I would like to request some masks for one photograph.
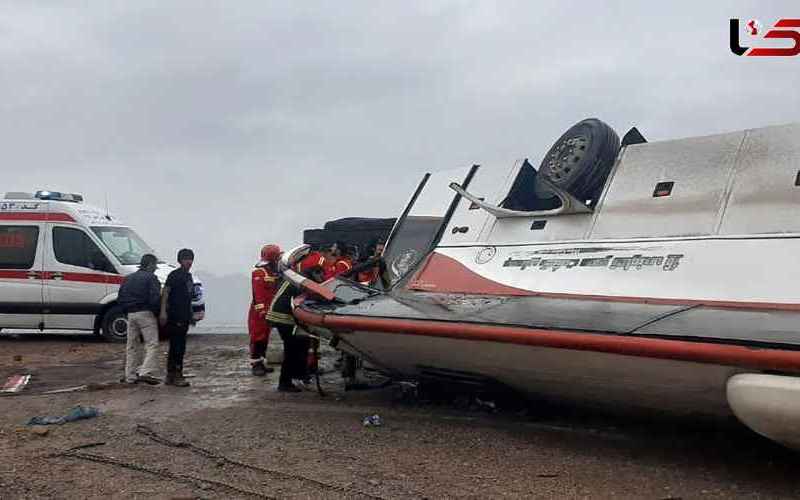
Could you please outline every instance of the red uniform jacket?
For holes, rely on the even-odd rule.
[[[352,268],[352,261],[347,257],[341,257],[335,261],[334,265],[334,269],[335,275],[338,275],[350,271]]]
[[[306,256],[295,266],[297,271],[305,275],[308,270],[316,268],[320,268],[323,273],[323,280],[326,280],[335,275],[333,263],[327,259],[319,252],[313,251]]]
[[[264,341],[268,340],[270,326],[265,317],[273,298],[277,291],[278,277],[265,267],[258,267],[253,270],[251,278],[252,292],[252,300],[248,317],[248,327],[250,335],[252,341]]]
[[[374,283],[378,279],[380,272],[380,267],[376,266],[368,270],[362,271],[357,273],[357,281],[364,284],[370,284]]]

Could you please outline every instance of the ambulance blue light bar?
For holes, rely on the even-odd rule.
[[[73,193],[63,193],[59,192],[51,191],[40,190],[35,193],[34,197],[38,199],[45,200],[60,201],[80,203],[84,200],[82,195]]]

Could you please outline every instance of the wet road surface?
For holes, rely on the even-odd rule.
[[[277,373],[261,379],[248,375],[246,337],[230,335],[190,336],[186,367],[192,386],[188,389],[160,386],[124,386],[117,382],[122,373],[123,348],[85,335],[1,335],[0,340],[0,377],[31,373],[31,382],[18,396],[0,397],[0,498],[457,498],[799,498],[800,484],[795,477],[800,456],[751,433],[734,422],[667,418],[656,415],[646,418],[603,415],[587,408],[532,405],[525,411],[489,412],[486,406],[401,399],[397,385],[371,391],[345,392],[335,372],[324,376],[325,398],[312,391],[295,394],[276,393]],[[48,427],[47,435],[39,436],[23,425],[33,415],[61,415],[77,404],[101,408],[102,417]],[[363,427],[362,418],[375,413],[382,417],[381,427]],[[88,443],[96,445],[65,455],[52,454]],[[86,386],[82,391],[50,394],[44,392]],[[330,366],[334,356],[331,352],[322,366]]]

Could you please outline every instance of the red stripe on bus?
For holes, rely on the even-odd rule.
[[[297,307],[294,311],[295,317],[302,323],[324,327],[332,330],[374,332],[459,339],[469,341],[499,342],[530,346],[599,352],[639,357],[675,360],[758,369],[800,372],[800,351],[785,350],[691,341],[623,336],[605,333],[591,334],[577,331],[559,330],[549,330],[457,322],[363,317],[316,313]]]
[[[497,295],[543,297],[547,298],[615,302],[684,306],[703,306],[728,309],[772,310],[800,311],[800,303],[784,303],[695,299],[665,298],[564,293],[530,291],[505,285],[479,275],[453,258],[436,253],[431,253],[415,277],[409,282],[408,289],[436,293],[459,293],[481,295]]]

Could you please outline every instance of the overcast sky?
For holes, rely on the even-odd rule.
[[[728,18],[757,18],[768,28],[779,17],[800,18],[799,2],[639,2],[449,2],[206,2],[98,0],[94,2],[0,2],[0,191],[45,188],[83,193],[88,202],[103,206],[107,195],[111,207],[169,260],[181,245],[196,249],[196,268],[218,274],[248,272],[262,243],[298,244],[302,230],[342,216],[395,216],[424,172],[480,163],[488,168],[508,168],[516,158],[529,157],[536,164],[553,141],[573,123],[591,115],[609,122],[621,135],[635,124],[650,141],[800,121],[800,58],[739,58],[728,50]]]

